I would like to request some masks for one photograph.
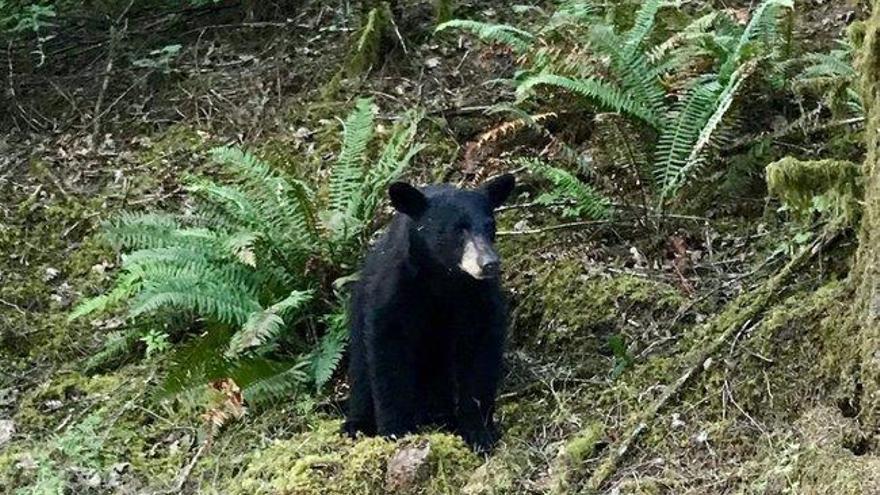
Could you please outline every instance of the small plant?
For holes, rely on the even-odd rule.
[[[623,336],[616,334],[608,337],[608,345],[614,357],[614,365],[611,372],[611,378],[616,379],[620,377],[626,369],[632,365],[634,361],[634,359],[627,349],[626,343]]]
[[[205,381],[231,376],[251,399],[282,388],[275,380],[322,385],[330,379],[345,347],[345,314],[342,296],[322,281],[349,274],[364,246],[388,184],[400,175],[421,146],[413,143],[419,116],[411,113],[396,127],[373,159],[370,150],[374,134],[375,107],[370,99],[361,99],[345,121],[342,146],[324,195],[302,180],[286,177],[252,154],[236,148],[220,147],[211,152],[212,158],[230,174],[231,182],[225,185],[199,176],[187,179],[188,190],[198,202],[194,210],[183,215],[170,213],[126,213],[104,223],[104,237],[123,254],[122,268],[111,291],[78,304],[70,319],[126,306],[129,319],[191,316],[202,322],[211,337],[187,350],[192,355],[175,361],[186,371],[169,373],[179,383],[169,388],[182,389],[181,383]],[[142,336],[148,355],[168,347],[167,337],[151,331]]]
[[[50,22],[57,14],[54,5],[45,5],[34,3],[23,5],[8,3],[4,0],[0,0],[0,27],[10,33],[17,34],[31,33],[35,36],[37,45],[34,53],[40,58],[36,66],[41,66],[45,63],[46,55],[44,51],[44,43],[52,37],[44,33],[45,29],[54,25]]]
[[[93,413],[66,428],[62,433],[50,436],[47,442],[36,446],[27,454],[36,468],[30,480],[21,486],[11,486],[9,493],[16,495],[54,495],[71,492],[74,488],[68,480],[70,469],[101,471],[107,467],[106,459],[102,457],[105,438],[101,433],[103,418],[102,413]]]
[[[160,354],[170,349],[171,345],[169,341],[169,337],[167,333],[157,330],[151,330],[140,339],[140,340],[146,344],[145,356],[148,358],[156,354]]]
[[[167,45],[160,49],[150,51],[148,56],[133,60],[131,65],[141,68],[150,68],[158,70],[166,74],[171,73],[171,64],[177,57],[181,49],[181,45],[177,44]]]

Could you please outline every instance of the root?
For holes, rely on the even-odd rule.
[[[805,247],[776,274],[759,287],[740,296],[721,313],[707,324],[707,334],[712,334],[715,329],[720,331],[718,337],[707,345],[699,344],[683,359],[689,363],[686,369],[675,382],[668,386],[662,396],[657,399],[643,412],[629,432],[608,448],[609,455],[595,470],[585,485],[592,490],[598,490],[612,477],[629,451],[654,420],[660,411],[676,399],[693,377],[703,369],[706,362],[723,347],[725,343],[742,329],[750,325],[779,294],[790,277],[801,267],[836,239],[837,235],[836,231],[821,236],[810,245]]]

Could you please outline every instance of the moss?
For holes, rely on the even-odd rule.
[[[522,479],[522,475],[528,467],[528,460],[525,454],[509,444],[501,446],[489,459],[472,473],[462,490],[462,495],[512,495],[518,493],[517,485]]]
[[[792,420],[791,415],[797,413],[805,397],[821,395],[842,402],[856,400],[857,385],[852,372],[851,363],[857,362],[857,352],[852,344],[855,329],[844,317],[849,290],[844,282],[831,282],[817,290],[792,295],[771,309],[748,341],[742,343],[741,379],[737,380],[735,392],[742,407],[758,417]],[[793,376],[801,377],[796,381],[791,380]],[[768,395],[767,389],[775,391]]]
[[[857,220],[861,195],[861,178],[859,167],[852,162],[832,160],[803,161],[790,157],[769,164],[766,170],[769,193],[778,196],[794,214],[801,218],[809,218],[814,210],[843,225],[851,225]]]
[[[621,332],[629,318],[650,320],[672,315],[685,300],[673,287],[665,283],[627,274],[611,276],[590,274],[581,261],[567,259],[538,266],[532,271],[527,269],[514,276],[511,285],[515,287],[528,287],[528,293],[524,293],[518,301],[513,316],[514,339],[521,343],[540,346],[543,352],[547,352],[547,347],[562,352],[577,352],[581,357],[586,349],[592,348],[595,352],[604,346],[609,335]]]
[[[412,494],[431,494],[458,493],[478,464],[478,459],[458,437],[440,433],[411,436],[395,442],[373,437],[353,441],[339,435],[339,421],[322,421],[314,430],[296,435],[290,439],[277,441],[268,447],[252,454],[244,471],[232,481],[235,494],[337,494],[341,495],[385,493],[385,472],[388,461],[399,448],[425,442],[431,447],[427,460],[427,476],[410,489]]]
[[[582,476],[589,468],[588,459],[594,455],[605,435],[605,429],[603,423],[596,421],[592,421],[574,435],[560,450],[556,459],[554,468],[555,474],[552,492],[560,494],[569,493],[572,488],[572,481]]]
[[[880,459],[854,448],[862,444],[864,438],[855,419],[843,417],[838,409],[822,406],[806,410],[795,422],[793,428],[778,436],[773,443],[780,446],[769,451],[765,447],[754,461],[744,464],[742,471],[747,482],[741,493],[750,494],[781,493],[802,493],[807,494],[830,493],[845,495],[876,493],[880,490]]]

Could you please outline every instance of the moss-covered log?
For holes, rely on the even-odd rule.
[[[880,1],[874,0],[872,17],[866,22],[865,37],[858,61],[858,68],[861,75],[863,96],[868,118],[866,127],[867,155],[863,168],[864,186],[864,211],[860,229],[859,246],[852,275],[852,280],[856,289],[855,322],[861,326],[860,341],[862,354],[861,371],[861,384],[864,394],[861,402],[864,425],[874,431],[880,424]]]

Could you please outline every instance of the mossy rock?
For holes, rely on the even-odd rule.
[[[246,469],[232,481],[233,494],[250,495],[320,495],[382,494],[388,492],[386,478],[389,460],[401,449],[417,445],[425,445],[429,448],[422,476],[418,477],[412,485],[394,493],[421,494],[458,494],[473,470],[479,465],[478,459],[458,437],[440,433],[410,436],[396,442],[374,437],[352,440],[339,435],[339,421],[323,421],[312,431],[299,434],[289,439],[277,441],[270,446],[251,455]]]

